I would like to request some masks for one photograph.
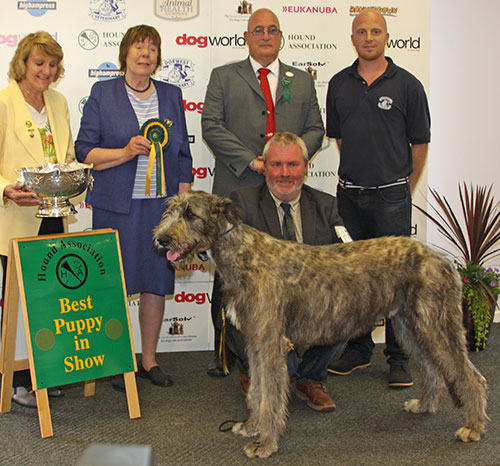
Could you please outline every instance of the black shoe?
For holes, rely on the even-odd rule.
[[[154,366],[148,371],[145,370],[141,362],[139,362],[138,367],[138,375],[143,378],[149,379],[152,383],[159,386],[168,387],[173,385],[173,380],[170,375],[166,374],[162,370],[159,366]]]
[[[216,355],[210,362],[207,367],[207,374],[213,377],[224,377],[230,374],[229,367],[227,369],[227,374],[224,370],[219,360],[219,357]]]
[[[55,398],[60,398],[64,396],[65,394],[64,389],[61,387],[53,387],[48,389],[48,397]]]
[[[358,369],[363,369],[369,367],[371,364],[369,360],[362,356],[359,352],[355,351],[345,351],[343,355],[336,361],[332,362],[328,365],[328,370],[329,374],[342,375],[349,375],[354,371]]]
[[[400,362],[396,363],[392,363],[390,366],[390,370],[388,378],[388,384],[390,388],[406,388],[411,387],[414,383],[412,379],[411,373],[407,363],[405,362]]]
[[[123,375],[116,375],[111,378],[111,383],[113,388],[118,391],[123,392],[125,392],[125,387]]]

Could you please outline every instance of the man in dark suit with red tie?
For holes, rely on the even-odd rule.
[[[324,134],[324,129],[312,76],[306,72],[282,63],[278,58],[282,35],[278,19],[274,13],[267,9],[259,9],[250,18],[244,35],[249,51],[249,57],[243,61],[218,67],[212,71],[205,98],[202,116],[202,136],[215,157],[215,171],[212,193],[227,196],[234,189],[245,186],[255,186],[263,181],[262,173],[263,169],[262,152],[266,141],[276,132],[288,131],[298,135],[304,140],[310,159],[321,146]],[[270,102],[268,92],[273,96]]]
[[[250,18],[244,35],[249,51],[249,57],[241,62],[233,63],[216,68],[212,71],[205,98],[202,116],[202,136],[215,157],[215,167],[212,193],[228,196],[235,188],[258,185],[264,181],[262,154],[265,143],[276,132],[289,131],[302,137],[307,148],[308,159],[312,157],[321,146],[324,134],[324,129],[312,76],[306,72],[282,63],[278,58],[282,35],[278,18],[270,9],[258,9]],[[215,358],[209,366],[208,373],[214,376],[226,375]],[[218,312],[217,286],[215,284],[212,302],[212,317],[214,320]],[[216,354],[219,336],[216,331]]]

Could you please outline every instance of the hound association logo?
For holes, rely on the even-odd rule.
[[[199,0],[155,0],[154,13],[157,16],[163,19],[177,21],[193,19],[199,15]]]
[[[70,289],[76,289],[81,287],[87,279],[88,275],[88,268],[84,259],[78,255],[73,253],[71,254],[67,254],[60,259],[56,267],[56,275],[58,280],[63,287]]]
[[[81,48],[85,50],[92,50],[96,48],[99,44],[99,36],[97,32],[91,29],[86,29],[81,31],[78,37],[78,43]]]
[[[47,11],[52,10],[56,10],[57,6],[56,1],[41,0],[37,1],[17,1],[17,10],[25,10],[32,16],[36,17],[40,17],[44,15]]]
[[[317,50],[324,50],[335,51],[337,48],[337,44],[330,42],[320,42],[320,40],[315,34],[307,33],[298,33],[294,34],[287,34],[287,48],[292,49]],[[283,41],[283,47],[285,44]]]
[[[191,60],[183,58],[171,58],[163,60],[162,70],[158,73],[161,80],[177,86],[182,89],[194,86],[195,85],[194,74],[194,64]]]
[[[97,21],[104,22],[111,22],[120,21],[126,18],[125,9],[125,0],[90,0],[90,14],[91,18]]]
[[[100,81],[103,81],[115,78],[121,75],[121,73],[115,64],[110,62],[103,62],[98,68],[94,69],[88,69],[88,78],[96,78]]]
[[[78,107],[80,114],[83,114],[83,109],[88,99],[88,96],[86,96],[79,100]]]

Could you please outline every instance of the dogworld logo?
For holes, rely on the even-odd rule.
[[[0,34],[0,45],[5,45],[8,47],[16,47],[19,41],[20,40],[19,35],[13,34],[6,35],[4,34]]]
[[[415,38],[411,36],[408,38],[389,38],[387,45],[387,49],[397,49],[411,51],[416,51],[416,52],[420,51],[421,45],[421,38],[419,37]]]
[[[200,305],[205,303],[206,301],[211,302],[211,296],[207,293],[187,293],[183,291],[175,295],[174,299],[176,303],[193,303]]]
[[[234,36],[188,36],[185,32],[184,34],[176,38],[176,44],[181,45],[196,46],[200,48],[205,48],[209,45],[213,47],[214,46],[226,47],[230,46],[235,48],[240,47],[245,47],[245,40],[243,36],[239,36],[235,33]]]

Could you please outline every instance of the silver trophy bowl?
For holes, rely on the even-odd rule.
[[[33,191],[42,199],[42,203],[39,208],[36,217],[42,218],[49,217],[63,217],[77,213],[76,209],[68,199],[75,197],[84,192],[87,187],[92,187],[93,179],[91,173],[92,165],[75,162],[64,164],[48,164],[36,167],[26,167],[18,170],[20,181]]]

